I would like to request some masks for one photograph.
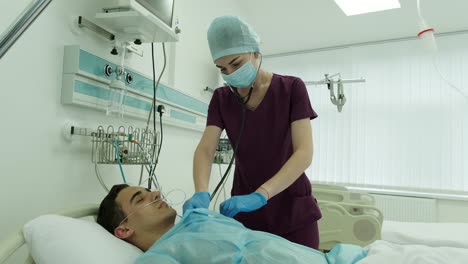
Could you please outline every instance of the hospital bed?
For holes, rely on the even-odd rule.
[[[65,261],[60,261],[41,262],[46,264],[65,263],[98,263],[103,264],[110,263],[114,264],[133,263],[127,259],[133,259],[141,253],[141,251],[131,249],[132,246],[114,237],[95,223],[94,224],[93,220],[97,212],[97,205],[90,205],[65,211],[60,213],[71,220],[84,223],[87,222],[89,227],[96,228],[90,233],[91,229],[86,230],[72,226],[66,226],[67,230],[75,230],[76,234],[64,233],[59,233],[61,237],[57,237],[46,241],[39,241],[43,244],[58,243],[53,250],[65,252],[59,252],[70,258]],[[357,264],[417,264],[421,263],[428,264],[438,264],[443,263],[460,264],[464,264],[468,263],[468,242],[465,248],[448,246],[432,247],[425,245],[425,241],[420,241],[419,245],[402,245],[386,241],[378,240],[367,246],[368,252],[368,256],[362,260]],[[3,264],[12,255],[25,244],[22,230],[4,241],[0,243],[0,264]],[[326,218],[328,211],[335,212],[341,212],[337,216],[348,215],[344,217],[360,217],[360,215],[351,215],[348,210],[343,207],[337,207],[336,203],[321,202],[321,208],[324,209]],[[48,215],[35,218],[32,222],[40,222],[34,227],[41,231],[57,224],[57,222],[47,220]],[[103,233],[98,235],[104,235],[116,243],[122,243],[121,249],[110,245],[112,243],[102,242],[102,239],[97,237],[99,232],[94,232],[100,227]],[[82,243],[81,248],[73,247],[71,251],[63,246],[70,239],[80,240],[78,242]],[[99,252],[104,252],[100,261],[98,255],[89,253],[89,247],[96,247],[97,244]],[[75,252],[75,256],[82,257],[88,255],[94,260],[83,261],[75,259],[70,256],[70,252]],[[23,263],[28,264],[34,264],[32,257],[28,255],[27,260],[20,262],[16,260],[15,264]],[[73,219],[69,217],[80,218],[87,216],[91,216],[91,221],[85,221],[81,219]],[[32,246],[31,251],[36,251],[39,249],[33,247],[40,244]],[[45,240],[45,237],[38,236],[37,238]],[[130,254],[125,261],[125,254]],[[49,227],[44,224],[44,222],[49,223]],[[80,236],[76,233],[85,233]],[[377,220],[374,224],[380,223]],[[36,260],[38,264],[41,261]],[[46,252],[50,254],[53,252]]]
[[[325,250],[329,250],[338,243],[344,243],[365,246],[370,244],[374,241],[380,239],[380,234],[383,218],[382,213],[376,208],[372,206],[373,200],[371,196],[364,193],[349,192],[345,187],[337,186],[314,184],[313,189],[314,196],[316,197],[323,216],[319,222],[320,238],[320,249]],[[14,252],[25,244],[22,230],[2,244],[0,248],[0,263]],[[95,205],[57,213],[66,216],[76,218],[95,215],[98,211]],[[24,263],[33,263],[31,256]]]
[[[365,193],[349,191],[347,187],[321,184],[313,184],[312,191],[315,198],[316,198],[323,217],[319,220],[320,246],[320,250],[329,250],[338,243],[355,244],[355,245],[366,246],[381,238],[381,230],[383,222],[383,214],[378,208],[374,207],[374,200],[372,196]]]

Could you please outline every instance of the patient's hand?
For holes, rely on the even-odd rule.
[[[220,204],[220,213],[228,217],[232,217],[236,215],[240,212],[250,212],[258,209],[262,207],[268,203],[264,195],[258,192],[255,192],[248,195],[244,195],[234,196]]]

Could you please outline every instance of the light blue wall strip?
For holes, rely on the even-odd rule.
[[[110,91],[104,88],[93,85],[80,81],[75,81],[74,90],[75,92],[94,97],[105,100],[108,100],[110,96]],[[141,110],[150,111],[151,107],[151,103],[127,95],[124,99],[124,105],[132,107]],[[175,110],[171,110],[170,115],[172,118],[191,123],[196,125],[196,117],[192,115],[180,112]]]
[[[75,81],[74,91],[82,94],[94,97],[105,100],[109,100],[110,96],[110,91],[104,88],[96,86],[80,81]],[[150,111],[151,107],[151,103],[127,95],[124,99],[124,105],[125,105],[142,110]]]
[[[74,90],[76,92],[90,96],[95,97],[100,99],[109,100],[110,96],[110,91],[106,89],[96,86],[83,82],[79,81],[75,81]]]
[[[196,124],[196,118],[195,116],[186,114],[175,110],[171,110],[170,116],[173,118],[187,122],[191,123]]]
[[[124,101],[124,105],[130,106],[134,108],[141,109],[149,112],[151,109],[151,103],[134,98],[129,96],[125,96]]]
[[[80,49],[80,53],[79,66],[80,70],[102,78],[110,80],[115,79],[115,75],[110,77],[109,77],[104,73],[105,65],[109,64],[115,70],[117,66],[115,64],[105,60],[92,54],[87,52]]]
[[[160,99],[166,100],[177,105],[184,107],[203,114],[207,114],[208,106],[207,104],[203,102],[162,84],[159,84],[156,96]],[[108,80],[116,79],[114,74],[110,78],[104,74],[104,69],[106,64],[111,65],[116,70],[117,65],[80,49],[80,60],[79,64],[80,70]],[[140,74],[135,72],[130,69],[126,70],[133,75],[133,82],[126,87],[145,93],[153,96],[153,81]]]

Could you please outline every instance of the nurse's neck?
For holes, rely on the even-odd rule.
[[[272,74],[261,69],[260,68],[257,78],[256,78],[252,92],[252,95],[260,95],[264,93],[268,88],[271,81],[271,76]],[[238,92],[240,96],[245,97],[247,96],[250,90],[250,86],[249,88],[239,89],[237,89]]]

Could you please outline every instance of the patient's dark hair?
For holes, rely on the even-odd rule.
[[[103,200],[100,205],[97,218],[97,223],[104,227],[108,231],[113,235],[115,229],[120,223],[125,216],[125,214],[115,200],[120,191],[130,186],[126,184],[120,184],[118,185],[114,185],[111,189],[107,195]]]

